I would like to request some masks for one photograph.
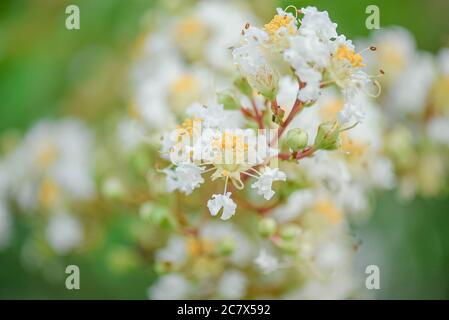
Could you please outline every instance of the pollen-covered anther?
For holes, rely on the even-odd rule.
[[[288,28],[288,32],[290,33],[294,33],[295,31],[293,27],[292,28],[291,23],[293,19],[291,16],[285,15],[275,15],[271,21],[267,24],[264,25],[265,30],[271,35],[274,35],[279,29],[283,27]]]
[[[352,66],[357,68],[360,67],[364,67],[363,61],[363,57],[352,49],[345,45],[341,45],[337,50],[336,54],[336,58],[340,60],[346,60],[351,63]]]

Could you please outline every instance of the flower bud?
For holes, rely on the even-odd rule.
[[[250,85],[246,79],[246,78],[241,77],[243,78],[239,78],[234,81],[234,85],[245,95],[248,96],[252,96],[253,90]]]
[[[264,218],[260,220],[258,226],[258,230],[261,236],[265,237],[269,237],[271,236],[275,233],[276,229],[276,223],[274,219],[270,218]]]
[[[222,92],[217,95],[217,99],[219,103],[223,105],[224,109],[229,110],[237,110],[241,107],[239,103],[231,93],[227,92]]]
[[[281,238],[286,241],[290,241],[293,240],[300,235],[301,231],[301,228],[298,226],[291,224],[286,226],[281,229],[280,234]]]
[[[308,142],[308,134],[304,130],[297,128],[288,131],[287,138],[287,144],[291,150],[295,152],[303,149],[307,146]]]
[[[164,227],[167,228],[172,227],[173,223],[167,208],[160,206],[156,206],[149,202],[147,202],[142,204],[139,210],[139,214],[141,218],[156,226]]]
[[[235,240],[231,237],[226,237],[220,241],[218,245],[218,249],[220,253],[221,254],[227,256],[233,253],[233,252],[235,248]]]
[[[319,126],[317,134],[315,138],[314,145],[315,149],[328,150],[334,150],[338,148],[339,144],[339,139],[340,129],[337,121],[330,122],[324,122]]]
[[[103,196],[110,199],[114,199],[116,200],[121,199],[126,195],[126,191],[120,179],[116,177],[109,177],[111,178],[107,178],[104,182],[102,186],[102,192]]]
[[[298,249],[295,242],[287,241],[283,241],[279,246],[282,251],[287,254],[294,254],[298,252]]]

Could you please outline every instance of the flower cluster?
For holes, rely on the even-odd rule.
[[[119,272],[152,267],[158,276],[147,290],[151,299],[350,298],[364,296],[353,258],[359,244],[349,225],[370,213],[374,191],[398,188],[401,195],[410,198],[418,194],[436,196],[447,190],[449,146],[449,51],[444,49],[436,56],[418,51],[412,35],[402,28],[387,28],[375,33],[368,39],[353,42],[338,32],[328,13],[314,7],[277,9],[270,21],[261,24],[249,6],[241,3],[203,0],[185,7],[173,5],[161,20],[150,19],[153,24],[137,42],[130,78],[131,86],[129,104],[121,113],[112,113],[97,125],[94,146],[93,131],[78,119],[41,120],[20,139],[14,134],[2,137],[0,148],[0,249],[11,241],[15,221],[12,212],[22,213],[21,219],[36,221],[29,224],[30,233],[22,249],[24,260],[45,270],[46,260],[93,248],[108,236],[106,219],[120,222],[131,245],[112,245],[105,256],[112,269]]]

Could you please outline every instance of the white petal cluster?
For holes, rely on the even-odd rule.
[[[166,174],[167,184],[168,191],[171,192],[175,190],[178,190],[188,195],[195,189],[205,182],[201,175],[204,169],[189,163],[185,163],[177,166],[174,170],[168,169],[164,169],[164,173]]]
[[[221,219],[226,220],[230,219],[235,213],[237,205],[230,197],[232,192],[227,192],[225,195],[221,194],[214,194],[210,200],[208,201],[207,206],[209,209],[212,216],[216,216],[222,209]]]
[[[262,173],[256,182],[252,184],[252,188],[257,190],[258,194],[263,196],[266,200],[270,200],[275,193],[272,189],[272,183],[275,181],[286,181],[286,174],[277,168],[273,169],[269,167],[265,167]]]

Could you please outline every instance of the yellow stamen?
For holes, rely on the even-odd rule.
[[[214,248],[214,243],[208,240],[204,239],[195,238],[191,238],[187,240],[187,251],[191,257],[198,257],[204,255],[210,254],[213,252]]]
[[[44,207],[49,207],[53,204],[54,204],[58,196],[59,192],[59,190],[57,186],[52,180],[47,178],[42,182],[40,188],[38,197],[40,204]]]
[[[327,218],[328,218],[331,223],[336,224],[340,223],[342,220],[342,212],[330,201],[326,200],[322,200],[322,201],[317,202],[315,206],[315,212],[319,213],[323,215]]]
[[[294,20],[291,16],[287,15],[275,15],[271,21],[267,24],[264,25],[265,30],[272,36],[275,35],[278,30],[282,27],[286,27],[288,31],[290,34],[294,34],[296,30],[295,29],[293,25],[290,23]]]
[[[197,89],[199,85],[198,86],[198,82],[194,77],[187,75],[183,75],[174,81],[172,88],[172,93],[177,94],[181,94],[183,93],[192,91]]]
[[[361,157],[366,151],[368,146],[366,145],[357,143],[350,139],[347,133],[348,132],[342,132],[340,135],[341,146],[340,149],[345,153],[351,156]]]
[[[332,99],[334,100],[328,102],[324,104],[322,108],[319,110],[320,114],[324,121],[331,121],[336,118],[337,114],[342,110],[344,103],[345,102],[341,99]]]
[[[57,158],[58,153],[56,148],[53,145],[49,144],[45,146],[40,151],[37,157],[37,163],[39,167],[45,168],[49,166],[55,162]]]
[[[336,55],[337,59],[342,60],[346,60],[350,62],[353,67],[361,67],[365,66],[363,63],[363,58],[360,54],[356,54],[352,49],[345,45],[341,45],[337,50]]]

